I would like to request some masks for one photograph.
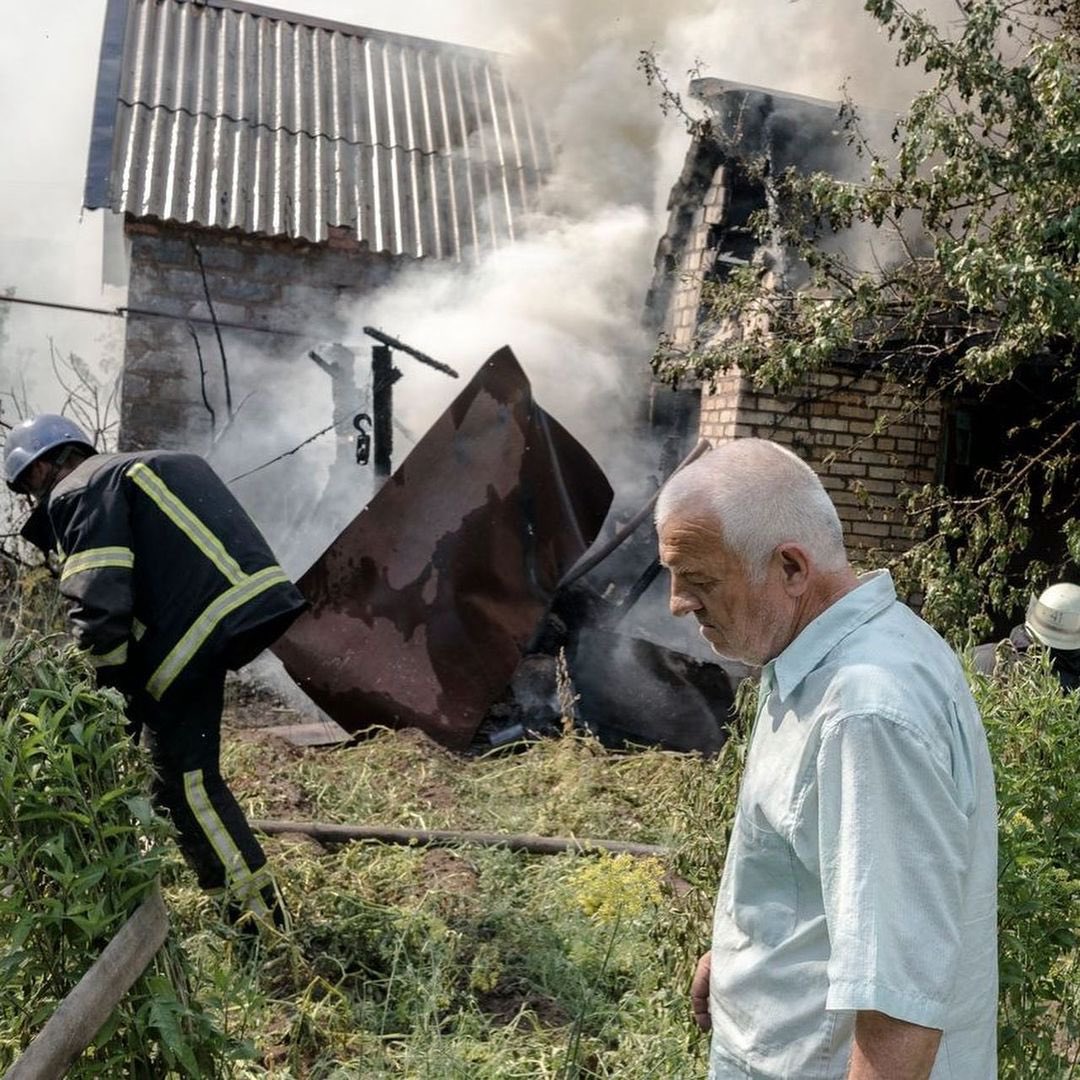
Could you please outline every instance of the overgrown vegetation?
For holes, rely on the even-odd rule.
[[[71,649],[63,652],[33,635],[26,635],[3,650],[0,689],[0,882],[0,984],[0,1066],[9,1066],[151,889],[160,871],[168,825],[152,811],[146,795],[146,771],[125,733],[125,719],[117,696],[94,688],[92,672]],[[190,989],[206,993],[175,937],[158,955],[103,1028],[79,1067],[85,1075],[155,1077],[172,1070],[175,1074],[216,1076],[231,1043]]]
[[[975,690],[990,740],[996,768],[999,815],[999,1076],[1008,1078],[1071,1077],[1080,1075],[1080,782],[1074,762],[1080,728],[1080,694],[1063,692],[1045,654],[1030,657],[1007,673],[999,684],[976,677]]]
[[[736,737],[716,761],[657,751],[617,755],[578,735],[539,743],[520,753],[472,760],[444,751],[416,732],[388,733],[340,750],[297,750],[255,728],[226,724],[223,768],[251,816],[606,837],[666,844],[674,854],[664,863],[598,854],[537,857],[486,848],[435,849],[359,844],[325,847],[299,835],[269,838],[266,846],[294,920],[289,935],[253,938],[225,926],[217,902],[201,893],[141,797],[141,767],[124,739],[114,697],[93,691],[78,659],[27,640],[4,657],[3,832],[19,838],[5,864],[0,919],[5,994],[0,996],[0,1066],[37,1028],[158,873],[175,927],[169,952],[137,987],[74,1076],[162,1075],[254,1077],[542,1078],[691,1078],[705,1072],[705,1040],[691,1028],[685,994],[693,964],[705,945],[734,802],[744,744]],[[1017,665],[1001,684],[975,681],[998,769],[1001,830],[1001,1077],[1046,1080],[1080,1075],[1080,984],[1077,949],[1080,930],[1080,778],[1072,763],[1080,710],[1037,659]],[[269,702],[245,705],[246,722]]]
[[[912,103],[885,144],[873,140],[851,103],[843,109],[853,151],[862,156],[863,179],[852,183],[824,173],[768,175],[766,161],[755,166],[770,192],[769,210],[756,215],[757,235],[773,257],[753,261],[706,291],[706,333],[688,353],[661,347],[655,365],[663,378],[709,380],[736,365],[762,385],[789,386],[808,372],[850,363],[883,367],[918,398],[940,392],[953,399],[996,393],[1008,416],[1010,403],[1030,401],[1032,413],[1001,424],[999,454],[966,491],[928,487],[912,493],[909,511],[928,537],[895,567],[912,590],[924,594],[929,621],[944,631],[983,637],[1021,608],[1031,587],[1042,587],[1080,562],[1080,486],[1075,457],[1080,440],[1080,392],[1076,364],[1080,321],[1080,8],[1057,0],[959,0],[950,21],[937,26],[925,13],[894,0],[865,0],[866,11],[898,45],[898,64],[924,67],[930,85]],[[646,53],[645,74],[660,81],[665,108],[684,106]],[[722,126],[709,116],[688,118],[698,136],[723,138]],[[876,241],[877,259],[867,259],[867,235]],[[738,333],[709,333],[736,320]]]
[[[453,850],[354,845],[327,850],[300,837],[272,841],[268,848],[293,915],[294,933],[245,968],[246,1032],[266,1054],[242,1075],[468,1078],[677,1077],[704,1073],[704,1044],[687,1023],[686,989],[692,964],[707,942],[707,915],[701,893],[680,874],[715,878],[733,805],[735,748],[718,763],[657,751],[615,756],[590,739],[569,736],[511,755],[471,761],[444,751],[414,733],[386,733],[358,746],[330,753],[294,751],[243,732],[227,747],[226,768],[253,815],[617,838],[670,844],[683,837],[713,862],[711,875],[697,855],[668,863],[599,854],[532,857],[487,848]],[[169,892],[195,943],[216,947],[204,904],[182,873]]]

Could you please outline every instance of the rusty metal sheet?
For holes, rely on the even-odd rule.
[[[508,347],[491,357],[371,501],[297,584],[312,605],[273,649],[301,688],[342,727],[352,732],[374,725],[419,727],[447,746],[460,749],[469,744],[484,714],[508,684],[562,577],[595,538],[610,506],[612,491],[601,469],[582,446],[533,400],[528,380]]]

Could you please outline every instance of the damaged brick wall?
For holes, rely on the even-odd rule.
[[[717,145],[709,140],[695,139],[687,155],[682,172],[668,199],[669,224],[658,244],[653,281],[645,303],[646,317],[654,329],[682,349],[689,347],[697,327],[702,279],[709,253],[710,229],[723,218],[723,155]]]
[[[193,242],[197,244],[230,366],[234,408],[251,384],[250,372],[245,380],[245,358],[255,355],[285,363],[302,363],[307,350],[319,342],[339,340],[344,331],[341,311],[387,280],[400,259],[368,252],[344,230],[332,230],[329,242],[316,244],[130,220],[124,226],[130,242],[129,310],[121,388],[121,449],[157,447],[205,450],[210,437],[210,415],[202,400],[198,362],[193,332],[197,335],[207,373],[208,395],[220,426],[226,416],[219,349]]]
[[[857,552],[905,550],[918,538],[899,506],[903,489],[917,487],[936,480],[944,407],[939,398],[919,399],[862,363],[807,377],[797,388],[781,393],[758,388],[736,370],[719,376],[713,385],[700,388],[700,433],[715,443],[749,435],[788,444],[816,470],[837,506],[850,548]],[[767,204],[763,185],[748,174],[738,157],[709,139],[695,139],[669,201],[669,224],[657,250],[654,281],[649,298],[652,322],[665,348],[684,353],[701,347],[716,348],[739,331],[737,326],[719,327],[711,322],[701,300],[705,283],[722,278],[734,267],[755,260],[781,274],[783,254],[758,246],[747,225],[750,215]],[[767,93],[711,89],[716,114],[739,112],[740,144],[751,143],[750,152],[774,152],[775,137],[765,120],[783,119],[783,165],[804,152],[818,128],[824,143],[834,136],[835,110],[797,102],[786,111]]]
[[[715,443],[745,436],[767,438],[789,446],[815,469],[836,505],[849,547],[857,553],[880,549],[893,552],[906,549],[918,537],[899,506],[902,490],[935,481],[943,408],[939,398],[915,399],[903,388],[873,373],[838,371],[812,375],[796,391],[783,393],[755,390],[747,379],[735,373],[719,379],[713,393],[703,393],[701,433]]]

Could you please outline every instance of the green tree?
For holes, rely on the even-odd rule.
[[[654,361],[658,375],[672,381],[711,378],[736,365],[762,384],[783,387],[807,372],[856,360],[880,365],[911,387],[970,396],[1038,374],[1047,402],[1034,423],[1003,431],[1000,464],[981,473],[976,490],[960,494],[929,488],[912,493],[910,510],[928,536],[894,568],[927,597],[927,616],[955,634],[986,632],[1014,612],[1026,588],[1080,561],[1079,476],[1075,461],[1080,432],[1076,351],[1080,325],[1080,7],[1055,0],[957,0],[957,18],[944,28],[894,0],[866,0],[865,9],[898,44],[898,65],[922,65],[931,79],[881,146],[867,136],[867,126],[849,102],[841,110],[863,176],[856,181],[792,170],[770,177],[766,162],[756,165],[773,197],[755,222],[761,242],[782,250],[803,277],[798,288],[785,288],[767,259],[735,271],[704,294],[713,327],[738,318],[742,333],[677,354],[661,347]],[[841,241],[853,228],[888,234],[900,256],[883,265],[860,266],[852,245]],[[1036,520],[1061,540],[1042,564],[1025,555]],[[718,137],[712,117],[694,121],[695,135]],[[682,105],[669,91],[664,104]]]

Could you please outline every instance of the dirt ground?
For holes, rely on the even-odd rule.
[[[312,722],[312,716],[293,708],[274,692],[246,679],[230,675],[226,683],[225,702],[222,723],[223,729],[252,729]]]
[[[222,719],[222,738],[240,747],[242,766],[229,777],[236,796],[257,795],[266,815],[285,820],[312,820],[318,816],[317,808],[301,784],[292,778],[300,773],[299,764],[307,755],[333,754],[336,749],[356,744],[334,723],[294,707],[274,691],[251,681],[229,676]],[[394,733],[394,742],[402,759],[431,763],[431,768],[415,768],[416,782],[412,794],[419,806],[438,811],[453,811],[459,796],[439,773],[439,764],[464,762],[467,758],[441,746],[421,730],[409,728]],[[285,730],[289,728],[300,729],[289,736]],[[362,734],[354,741],[364,743]]]

